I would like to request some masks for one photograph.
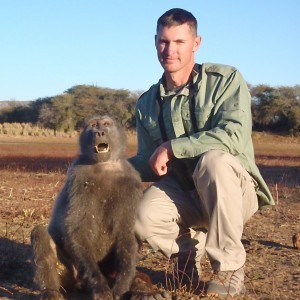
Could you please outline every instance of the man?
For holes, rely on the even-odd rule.
[[[178,256],[185,259],[192,258],[196,268],[200,270],[200,259],[206,251],[215,275],[207,286],[207,294],[211,296],[228,297],[244,293],[244,267],[246,256],[241,240],[244,223],[261,207],[274,204],[272,197],[255,163],[251,135],[252,126],[251,117],[251,99],[246,83],[239,72],[234,68],[229,66],[205,63],[201,65],[195,63],[195,53],[201,44],[201,37],[197,35],[197,21],[191,13],[182,9],[175,8],[166,12],[158,19],[155,43],[158,59],[164,70],[163,77],[139,98],[136,108],[136,114],[138,145],[137,155],[129,160],[141,174],[143,181],[155,182],[145,192],[139,208],[136,230],[137,236],[142,240],[146,240],[156,250],[160,250],[168,257]]]

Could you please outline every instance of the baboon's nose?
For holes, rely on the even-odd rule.
[[[100,131],[97,133],[99,137],[106,135],[105,134],[105,132],[104,131]]]

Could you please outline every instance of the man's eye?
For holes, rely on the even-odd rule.
[[[161,45],[167,45],[169,43],[166,41],[160,40],[159,43]]]

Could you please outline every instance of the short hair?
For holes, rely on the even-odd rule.
[[[197,21],[193,14],[188,11],[185,10],[180,8],[174,8],[167,11],[162,15],[161,15],[157,21],[157,25],[156,32],[158,33],[159,28],[160,26],[165,27],[169,27],[181,25],[187,23],[190,27],[191,30],[194,30],[196,35],[197,35]]]

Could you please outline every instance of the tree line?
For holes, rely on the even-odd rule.
[[[54,130],[68,132],[80,128],[85,118],[93,115],[102,114],[109,114],[123,125],[129,128],[135,127],[134,118],[135,103],[142,92],[132,92],[128,90],[104,88],[87,85],[77,85],[68,89],[62,94],[52,97],[39,98],[24,105],[20,102],[11,101],[9,105],[0,110],[0,123],[13,123],[17,122],[24,123],[30,123]]]
[[[97,114],[109,114],[127,128],[135,129],[135,105],[137,100],[143,91],[137,91],[133,92],[125,89],[113,89],[87,85],[77,85],[70,88],[63,93],[53,97],[40,98],[23,105],[19,102],[10,101],[8,106],[0,109],[0,123],[30,123],[54,130],[68,132],[75,130],[81,127],[84,119],[89,116]],[[280,87],[272,87],[268,85],[261,85],[253,86],[249,85],[249,89],[252,99],[253,131],[265,131],[287,133],[294,135],[300,135],[300,84],[293,87],[284,86]]]

